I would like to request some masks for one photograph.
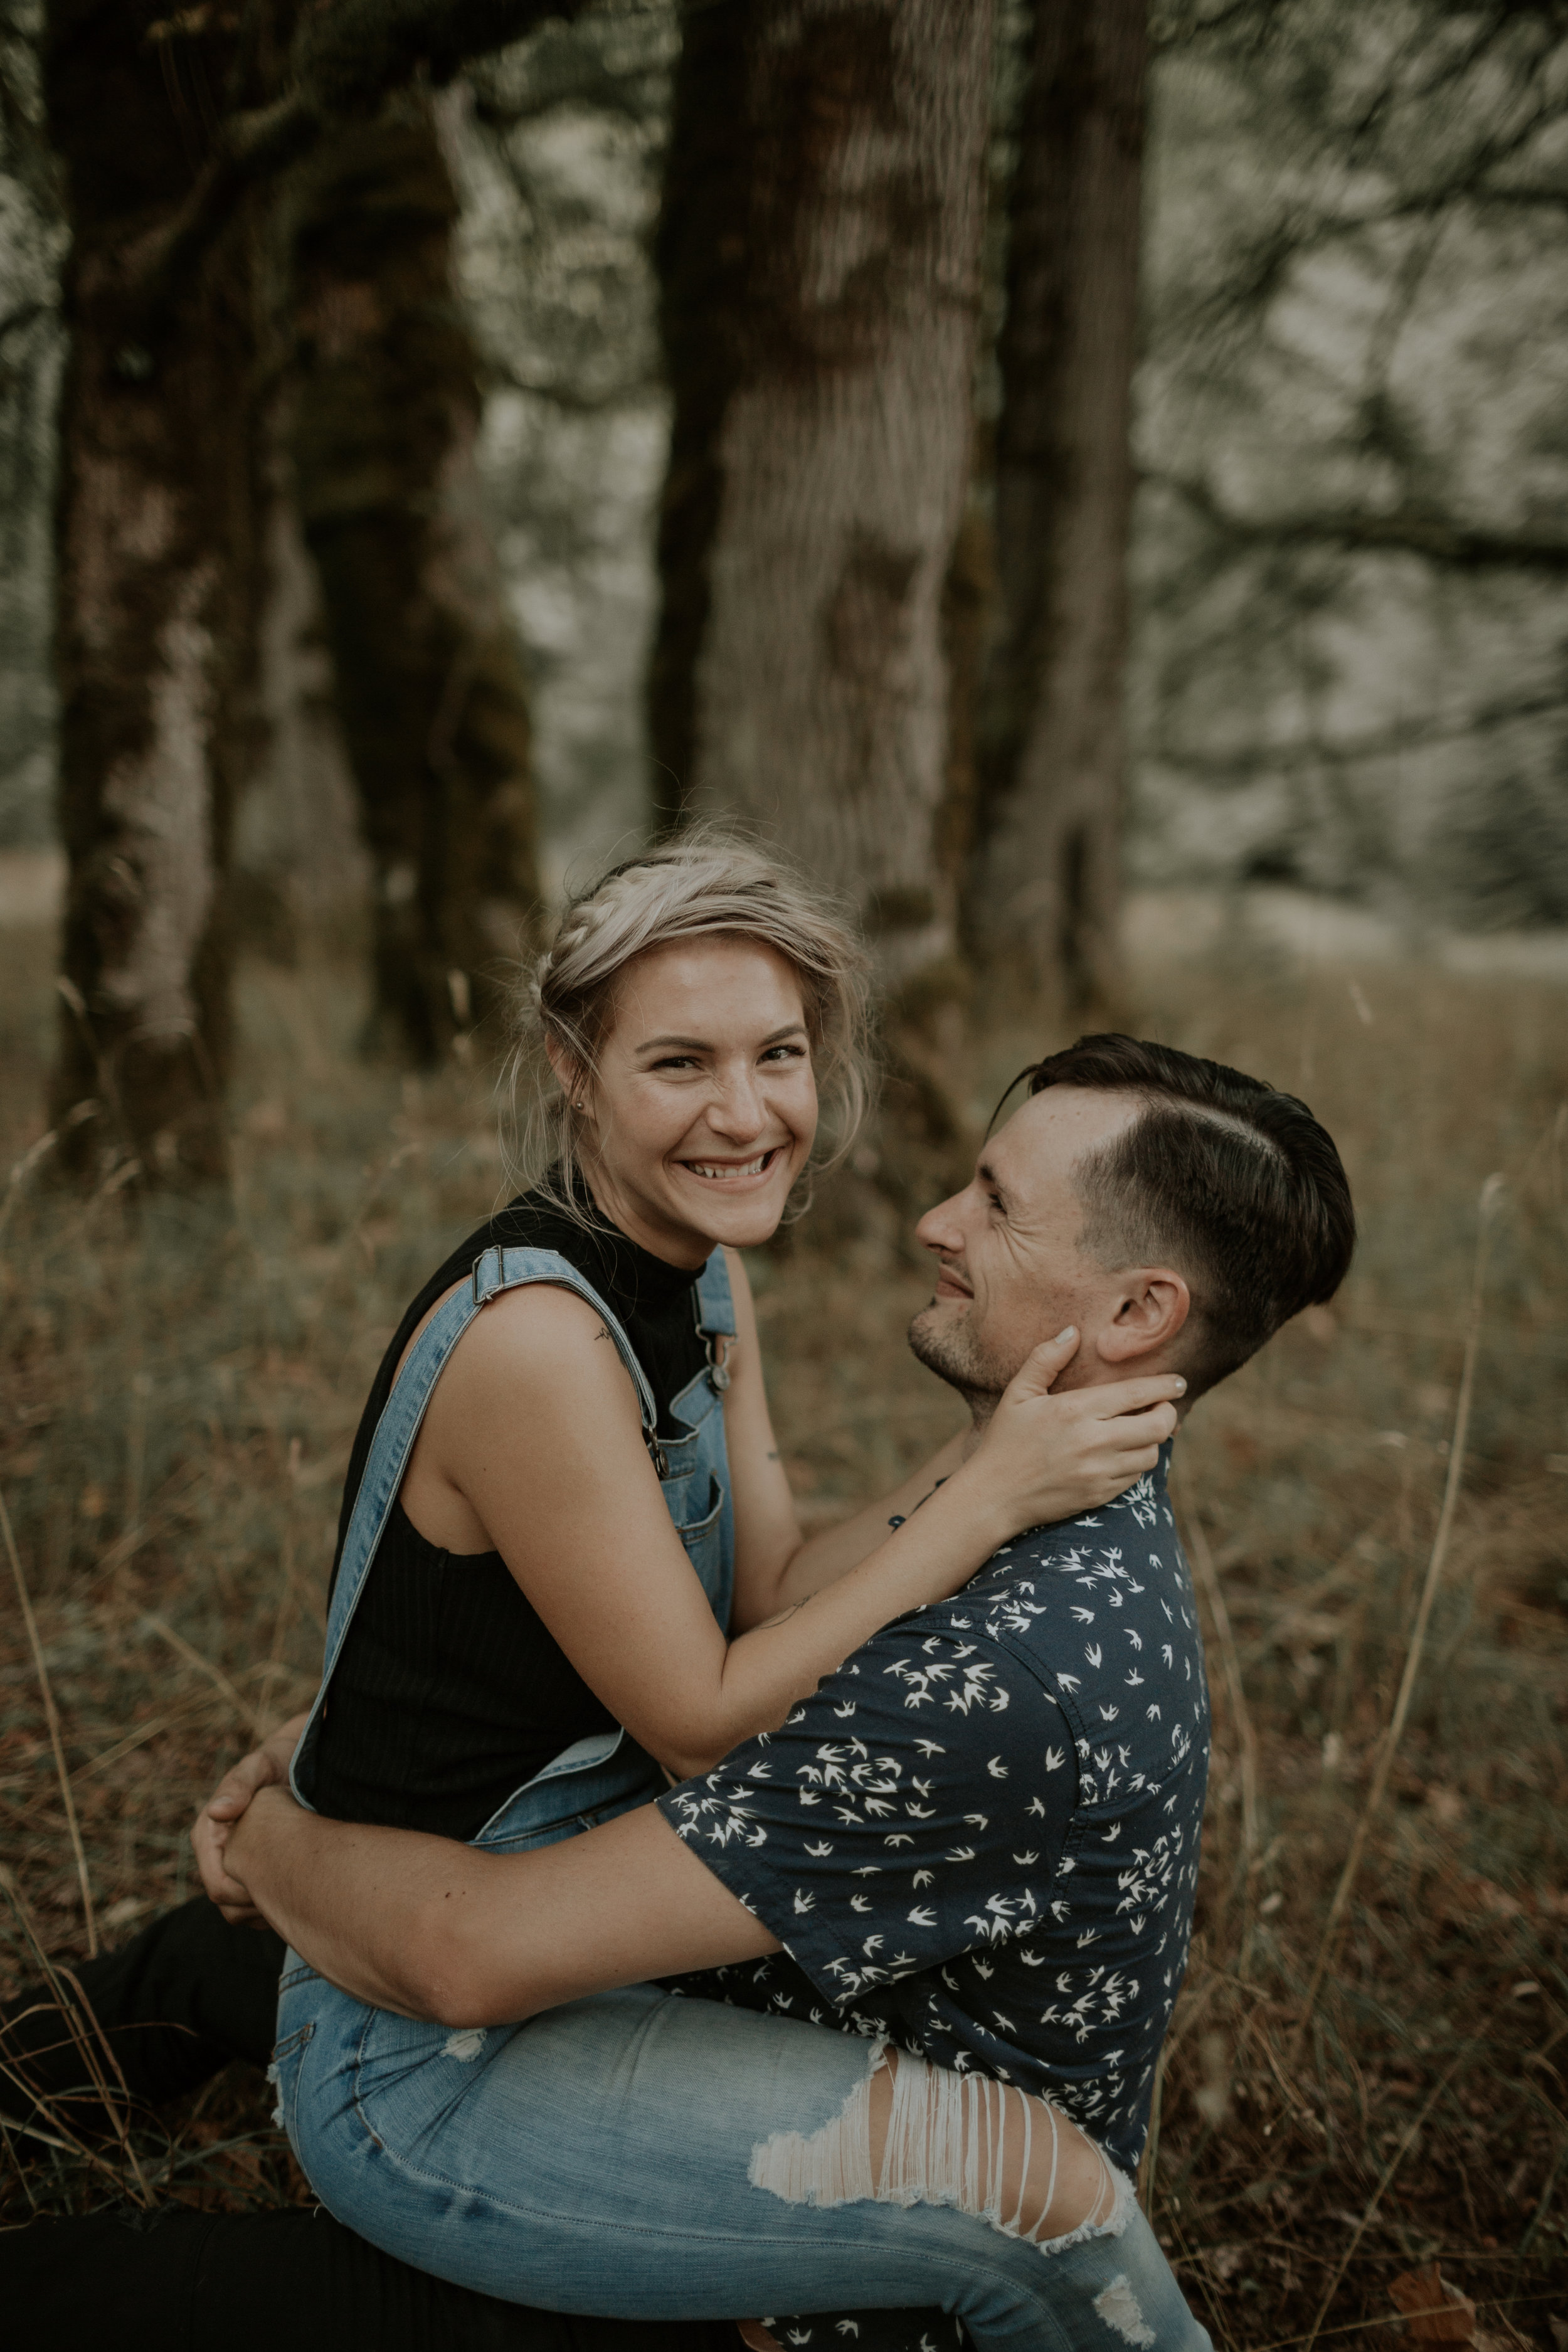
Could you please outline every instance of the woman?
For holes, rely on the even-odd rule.
[[[769,1727],[883,1623],[958,1590],[1011,1534],[1110,1499],[1155,1462],[1181,1383],[1164,1376],[1060,1399],[1037,1392],[1072,1354],[1068,1333],[1016,1381],[976,1448],[955,1440],[890,1496],[833,1532],[802,1542],[769,1423],[753,1313],[737,1251],[769,1238],[814,1150],[821,1078],[844,1150],[863,1100],[859,953],[807,893],[751,851],[697,840],[619,868],[569,911],[531,988],[531,1045],[560,1087],[548,1120],[552,1174],[466,1243],[411,1306],[374,1388],[351,1465],[321,1691],[300,1736],[290,1777],[301,1801],[347,1819],[426,1829],[495,1849],[549,1843],[647,1801],[662,1780],[704,1772],[739,1741]],[[345,2210],[337,2141],[362,2127],[359,2092],[306,2055],[327,2011],[321,2048],[353,2045],[361,2010],[301,1966],[288,1970],[279,2024],[286,2112],[301,2163],[339,2216],[376,2240],[376,2210]],[[1065,2179],[1091,2170],[1085,2228],[1110,2221],[1110,2175],[1070,2125],[1060,2125]],[[399,2040],[398,2068],[462,2060],[456,2035]],[[427,2267],[445,2270],[450,2255],[432,2239]],[[423,2262],[400,2216],[398,2249]]]

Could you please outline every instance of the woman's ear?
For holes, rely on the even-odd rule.
[[[1113,1317],[1098,1336],[1098,1350],[1103,1360],[1129,1365],[1170,1345],[1184,1328],[1191,1309],[1190,1289],[1183,1277],[1170,1268],[1139,1269],[1121,1278],[1123,1286]]]
[[[569,1103],[579,1108],[577,1097],[584,1093],[584,1076],[580,1064],[557,1039],[546,1034],[544,1042],[546,1054],[555,1077]]]

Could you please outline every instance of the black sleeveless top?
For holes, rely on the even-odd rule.
[[[497,1553],[455,1555],[426,1541],[395,1501],[336,1667],[321,1721],[312,1797],[319,1811],[333,1817],[470,1839],[516,1789],[574,1741],[612,1727],[614,1719],[576,1672]],[[471,1234],[433,1276],[409,1307],[380,1364],[353,1447],[340,1519],[334,1579],[376,1423],[388,1398],[400,1357],[420,1318],[489,1245],[554,1250],[583,1274],[622,1323],[658,1402],[660,1433],[681,1433],[668,1406],[705,1366],[692,1273],[664,1262],[602,1222],[585,1230],[538,1191],[520,1197]]]

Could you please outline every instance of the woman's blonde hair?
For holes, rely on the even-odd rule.
[[[582,1115],[552,1070],[546,1045],[552,1044],[591,1079],[610,1022],[616,982],[629,963],[644,951],[677,940],[719,933],[773,949],[790,963],[799,978],[821,1108],[814,1170],[832,1166],[850,1150],[868,1108],[872,1086],[868,1026],[869,961],[858,940],[827,899],[778,858],[714,827],[700,827],[613,868],[563,908],[552,944],[525,973],[514,1004],[514,1044],[503,1085],[514,1110],[514,1176],[522,1186],[542,1182],[569,1208],[579,1195]]]

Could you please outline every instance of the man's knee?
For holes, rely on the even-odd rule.
[[[907,2206],[926,2202],[970,2212],[1003,2232],[1048,2249],[1124,2224],[1126,2188],[1097,2147],[1050,2103],[977,2074],[957,2075],[901,2053],[882,2053],[836,2116],[812,2135],[779,2134],[752,2150],[751,2181],[791,2201],[827,2206],[865,2199]]]

